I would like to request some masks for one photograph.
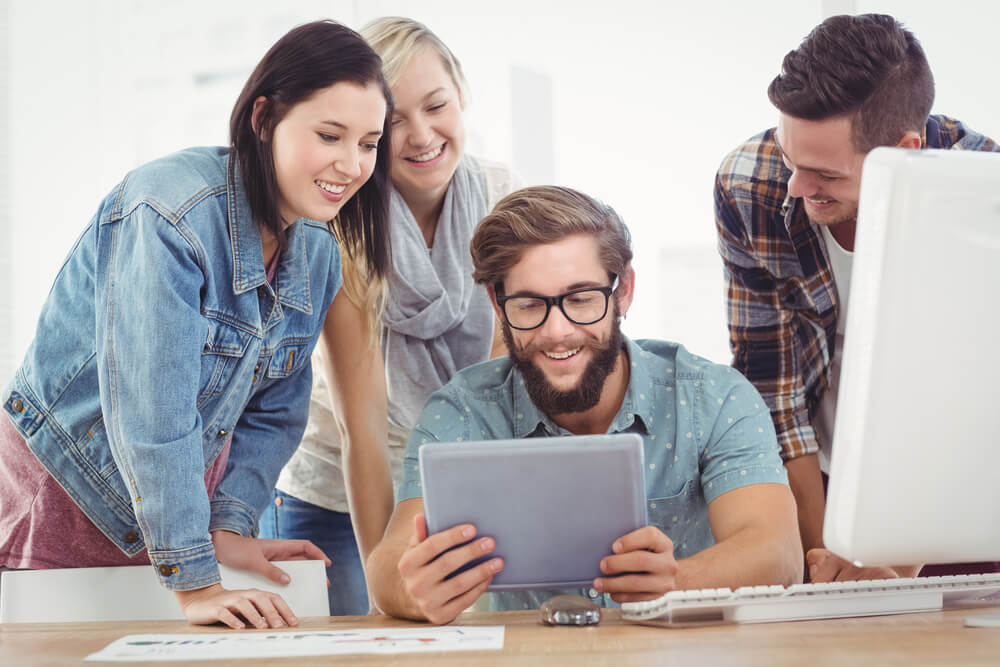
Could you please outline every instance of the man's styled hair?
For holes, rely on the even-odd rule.
[[[470,245],[474,268],[473,277],[477,283],[494,286],[501,286],[508,272],[520,259],[524,251],[533,246],[556,242],[575,234],[591,234],[598,242],[601,263],[609,274],[622,275],[633,258],[630,233],[617,213],[610,207],[584,194],[566,187],[550,186],[538,186],[521,189],[508,195],[497,203],[492,212],[483,219],[477,228]]]
[[[866,14],[855,16],[843,15],[831,17],[812,30],[799,47],[785,55],[781,73],[769,84],[768,95],[770,100],[783,114],[808,120],[821,120],[838,116],[852,116],[853,142],[858,152],[867,152],[876,146],[895,145],[908,130],[923,133],[934,98],[934,80],[924,52],[916,37],[892,16],[879,14]]]

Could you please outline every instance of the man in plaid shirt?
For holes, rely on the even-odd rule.
[[[717,175],[714,195],[719,246],[727,280],[727,308],[733,363],[756,387],[769,405],[798,509],[800,533],[807,555],[813,580],[893,576],[884,569],[858,569],[821,549],[825,496],[822,472],[828,460],[839,381],[839,368],[855,232],[862,163],[868,151],[878,146],[999,151],[997,144],[948,117],[929,115],[934,96],[934,81],[924,53],[914,35],[888,15],[833,16],[815,28],[799,47],[786,55],[781,72],[770,84],[767,95],[780,112],[779,125],[749,139],[726,156]],[[898,569],[897,574],[913,577],[914,568]]]

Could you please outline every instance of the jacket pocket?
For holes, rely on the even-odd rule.
[[[253,337],[250,333],[216,320],[208,319],[209,330],[202,354],[199,402],[220,393],[231,380],[241,361],[245,357],[251,341]]]
[[[270,360],[267,376],[271,378],[281,378],[290,376],[300,369],[304,363],[310,363],[309,341],[294,339],[283,341],[276,349]]]

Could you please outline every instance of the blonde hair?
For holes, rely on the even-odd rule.
[[[442,41],[423,24],[405,17],[381,17],[368,22],[359,32],[363,38],[381,58],[383,75],[390,89],[398,82],[402,73],[412,56],[424,48],[430,48],[437,54],[459,93],[460,102],[464,106],[468,87],[460,62]],[[387,284],[385,280],[373,279],[371,271],[363,262],[363,255],[342,245],[342,263],[343,289],[347,297],[365,314],[370,343],[377,344],[380,339],[382,328],[380,324],[386,301]]]
[[[365,333],[370,346],[380,344],[382,330],[381,321],[385,306],[387,286],[386,277],[374,277],[364,261],[364,255],[357,252],[356,248],[348,247],[338,235],[341,252],[342,293],[364,314]]]
[[[383,74],[390,88],[397,84],[402,73],[412,56],[424,48],[431,48],[439,57],[457,89],[463,106],[467,98],[468,86],[460,62],[451,51],[433,32],[420,22],[404,17],[389,16],[373,19],[358,31],[383,61]]]

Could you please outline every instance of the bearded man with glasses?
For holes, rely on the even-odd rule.
[[[635,281],[629,232],[612,208],[569,188],[545,186],[520,190],[501,200],[478,227],[471,244],[475,280],[488,288],[511,356],[467,367],[431,396],[409,441],[397,504],[384,537],[367,562],[376,607],[391,615],[447,624],[477,599],[504,564],[497,556],[449,578],[460,566],[495,551],[494,539],[475,536],[475,527],[459,526],[428,536],[424,516],[417,452],[425,443],[631,432],[644,438],[649,525],[617,539],[599,566],[604,575],[582,592],[602,606],[654,599],[671,590],[773,584],[788,585],[802,580],[802,555],[795,510],[768,409],[753,386],[735,370],[694,356],[677,343],[649,340],[632,341],[623,336],[619,322],[632,303]],[[493,609],[535,608],[555,591],[513,591],[492,594]]]

